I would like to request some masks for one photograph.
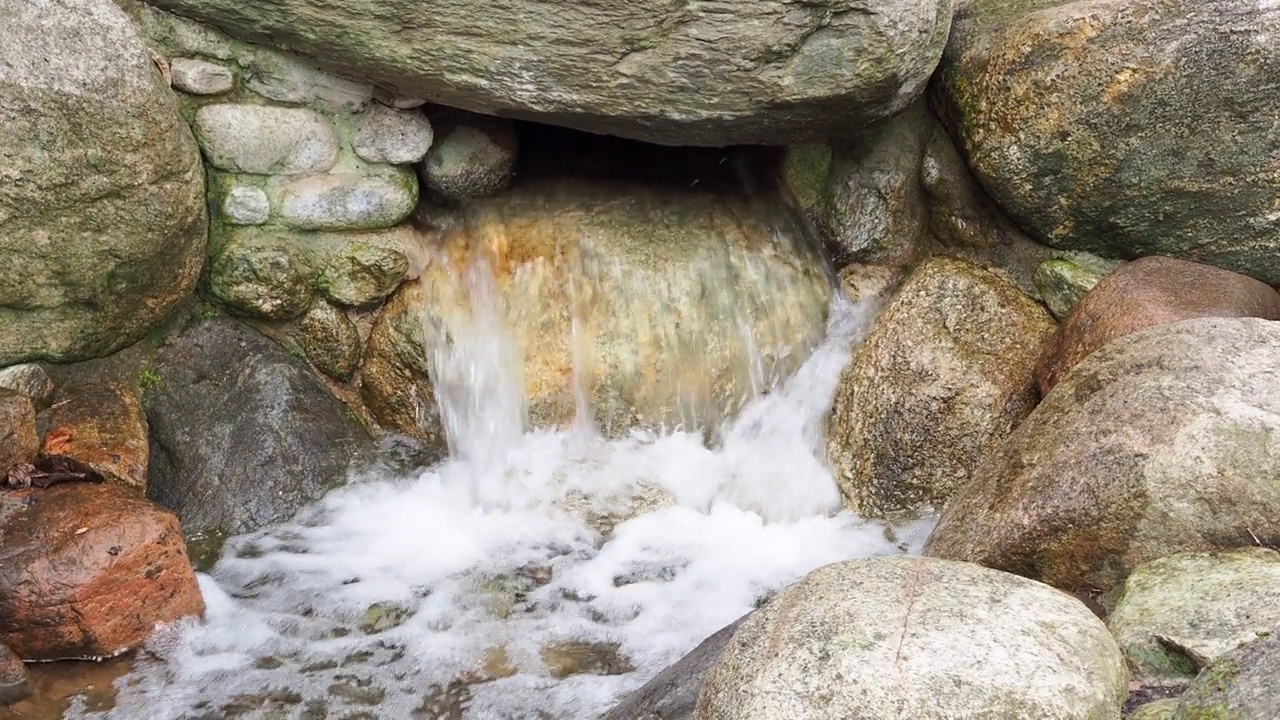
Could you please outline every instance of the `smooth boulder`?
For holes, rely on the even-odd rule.
[[[587,4],[451,0],[429,4],[408,0],[285,0],[267,5],[225,0],[153,0],[155,6],[216,25],[241,38],[288,46],[338,71],[450,106],[667,144],[711,145],[781,144],[800,139],[816,139],[894,114],[922,92],[946,43],[952,12],[952,0],[894,0],[869,7],[831,0],[799,4],[777,0],[730,4],[672,4],[666,0],[608,1]]]
[[[69,482],[42,489],[0,493],[0,546],[5,547],[4,562],[0,564],[0,640],[26,661],[110,657],[142,645],[158,624],[203,615],[204,603],[188,557],[177,517],[125,488],[102,484]]]
[[[1127,694],[1128,675],[1121,653],[1103,624],[1079,601],[1042,584],[973,565],[915,557],[896,556],[843,562],[820,568],[786,590],[743,622],[710,672],[698,700],[696,720],[876,720],[883,718],[1085,719],[1110,720],[1118,718]]]
[[[1265,284],[1247,276],[1207,265],[1163,257],[1147,257],[1128,263],[1103,278],[1085,294],[1045,348],[1035,367],[1036,380],[1042,394],[1047,394],[1072,368],[1096,349],[1117,338],[1146,327],[1198,317],[1256,317],[1280,321],[1280,294]]]
[[[1158,254],[1194,260],[1240,272],[1272,284],[1280,284],[1280,222],[1276,214],[1276,159],[1280,142],[1274,119],[1280,91],[1273,79],[1280,74],[1280,5],[1250,0],[971,0],[961,6],[935,85],[937,105],[979,179],[999,205],[1038,240],[1058,248],[1089,251],[1106,257],[1129,258]]]
[[[940,506],[973,475],[974,467],[1035,408],[1036,396],[1032,375],[1034,361],[1055,327],[1043,308],[998,276],[966,261],[935,257],[914,269],[884,309],[841,377],[827,423],[827,459],[847,504],[863,516],[878,517]]]
[[[0,366],[31,359],[65,362],[106,355],[137,340],[162,321],[195,286],[203,262],[207,228],[203,168],[194,139],[132,22],[111,0],[0,0],[0,17],[4,18],[4,42],[0,44],[0,258]]]
[[[1061,382],[1004,442],[992,451],[947,506],[923,551],[928,555],[973,562],[1024,575],[1108,603],[1108,596],[1138,565],[1172,554],[1280,543],[1280,377],[1274,370],[1280,346],[1280,324],[1262,320],[1209,318],[1152,327],[1118,339],[1097,350]]]

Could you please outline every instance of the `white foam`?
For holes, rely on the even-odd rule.
[[[155,657],[124,680],[112,718],[170,720],[218,710],[238,697],[253,696],[247,717],[267,717],[261,695],[277,689],[293,693],[282,716],[303,718],[307,700],[327,702],[328,716],[411,718],[430,688],[481,666],[486,652],[501,646],[519,674],[471,687],[466,718],[596,718],[614,702],[764,598],[822,564],[848,558],[918,550],[930,521],[892,530],[839,510],[838,493],[821,459],[821,423],[852,341],[859,336],[872,310],[835,300],[828,339],[784,388],[751,402],[714,451],[703,446],[701,436],[682,434],[608,442],[580,433],[533,432],[513,440],[505,452],[485,452],[482,445],[459,443],[460,456],[412,478],[369,477],[329,495],[290,524],[232,540],[219,566],[201,580],[209,606],[206,621],[170,629],[155,640]],[[566,639],[613,643],[637,670],[619,675],[551,677],[538,652],[545,644]],[[595,512],[620,511],[655,486],[674,496],[674,502],[618,524],[606,543],[565,496],[591,497]],[[400,626],[367,636],[356,625],[373,603],[396,604],[412,613]],[[468,396],[469,410],[452,421],[479,434],[508,428]],[[342,689],[362,686],[383,693],[373,706],[343,697]]]

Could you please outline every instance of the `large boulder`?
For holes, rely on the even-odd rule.
[[[942,504],[972,476],[973,467],[1033,409],[1037,400],[1032,375],[1034,361],[1055,327],[1045,310],[995,274],[961,260],[934,257],[913,271],[878,318],[841,378],[827,423],[827,457],[847,504],[864,516],[878,517]]]
[[[198,320],[170,336],[156,357],[154,366],[142,371],[143,399],[151,431],[151,471],[148,496],[179,514],[187,533],[241,533],[291,517],[295,511],[348,479],[348,468],[372,443],[360,425],[306,365],[263,336],[228,317]]]
[[[1280,140],[1273,120],[1280,93],[1273,79],[1280,74],[1280,46],[1271,40],[1280,30],[1280,5],[1252,0],[968,0],[958,12],[936,86],[941,114],[992,197],[1038,240],[1059,248],[1093,251],[1109,258],[1167,254],[1227,268],[1280,285],[1280,239],[1276,214],[1276,161]]]
[[[1110,342],[1077,366],[1002,444],[993,450],[947,506],[925,548],[925,554],[983,564],[1023,575],[1102,600],[1140,564],[1179,552],[1208,551],[1280,542],[1280,380],[1274,369],[1280,346],[1280,323],[1254,319],[1210,318],[1152,327]]]
[[[188,557],[177,518],[124,487],[73,482],[42,489],[0,493],[0,545],[6,549],[0,568],[0,640],[26,661],[110,657],[143,644],[158,624],[203,614],[204,603]]]
[[[1280,685],[1275,681],[1280,675],[1280,627],[1274,632],[1269,632],[1247,645],[1223,657],[1200,673],[1169,716],[1169,720],[1256,720],[1280,717]]]
[[[267,5],[229,0],[151,0],[154,5],[213,24],[247,40],[279,42],[337,70],[446,105],[668,144],[730,145],[744,143],[782,144],[799,139],[816,139],[889,116],[920,94],[940,57],[951,22],[952,0],[891,0],[871,8],[844,0],[820,0],[800,4],[778,0],[730,4],[673,3],[668,0],[608,0],[588,4],[454,0],[426,4],[413,0],[284,0]]]
[[[1220,554],[1190,553],[1162,558],[1138,567],[1125,583],[1121,597],[1106,621],[1135,673],[1145,677],[1163,679],[1194,676],[1201,668],[1234,649],[1280,626],[1280,552],[1260,548],[1249,548]]]
[[[446,234],[418,282],[405,284],[386,304],[369,340],[361,373],[366,406],[384,426],[438,445],[443,439],[441,424],[468,422],[469,393],[500,394],[514,406],[521,398],[529,426],[565,426],[587,413],[604,435],[617,437],[636,427],[715,430],[750,398],[787,378],[823,337],[831,288],[823,263],[780,201],[741,199],[627,184],[565,180],[530,183],[492,199],[470,201],[464,222]],[[460,365],[439,360],[460,355],[467,361]],[[462,414],[438,419],[435,408]],[[466,367],[465,376],[451,377],[455,367]],[[502,385],[514,372],[518,387]]]
[[[5,40],[0,45],[0,258],[0,366],[27,359],[66,361],[104,355],[138,340],[194,288],[203,261],[206,232],[204,173],[196,143],[130,19],[111,0],[0,0]]]
[[[1083,297],[1046,347],[1036,366],[1036,380],[1042,394],[1046,394],[1077,364],[1095,350],[1116,338],[1150,326],[1198,317],[1257,317],[1280,321],[1280,294],[1264,283],[1244,275],[1202,264],[1164,257],[1147,257],[1127,264],[1103,278]]]
[[[1039,583],[973,565],[913,557],[895,556],[839,563],[815,570],[748,618],[734,635],[706,679],[697,705],[696,720],[848,720],[888,718],[1117,719],[1127,694],[1128,675],[1122,654],[1100,620],[1077,600]]]

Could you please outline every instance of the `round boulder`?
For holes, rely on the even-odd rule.
[[[1248,0],[970,0],[959,11],[936,86],[942,116],[965,151],[973,170],[997,202],[1038,240],[1052,246],[1126,258],[1158,254],[1191,259],[1244,273],[1273,285],[1280,284],[1280,234],[1275,205],[1280,137],[1275,125],[1280,69],[1280,4]]]
[[[111,0],[0,0],[5,40],[0,45],[0,125],[5,139],[0,146],[0,291],[0,367],[30,358],[64,362],[105,355],[134,342],[155,326],[194,288],[203,261],[207,228],[203,168],[194,139],[129,17]]]
[[[1206,318],[1152,327],[1110,342],[1079,364],[1002,444],[996,447],[946,507],[924,551],[928,555],[977,563],[1027,576],[1102,601],[1140,564],[1181,552],[1199,552],[1280,543],[1280,377],[1275,368],[1280,346],[1280,323],[1254,319]]]
[[[846,720],[890,718],[1086,719],[1109,720],[1119,717],[1127,692],[1128,676],[1121,653],[1103,624],[1080,601],[1038,582],[964,563],[898,556],[837,563],[814,571],[745,620],[709,673],[698,700],[696,720]]]

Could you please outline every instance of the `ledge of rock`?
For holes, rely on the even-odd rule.
[[[176,517],[125,488],[102,484],[71,482],[40,490],[0,492],[0,544],[6,549],[0,569],[0,640],[26,661],[109,657],[141,645],[158,624],[204,613],[204,605]]]

